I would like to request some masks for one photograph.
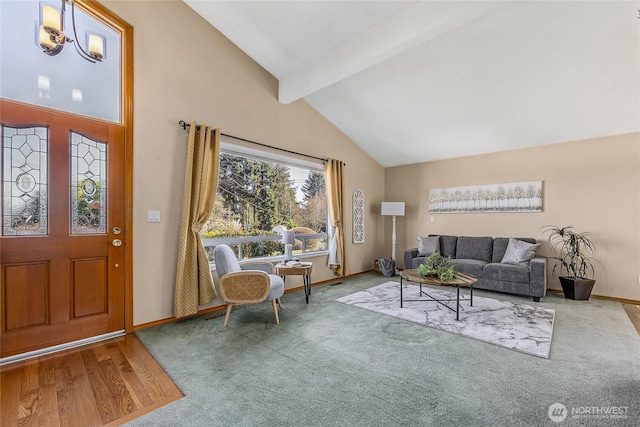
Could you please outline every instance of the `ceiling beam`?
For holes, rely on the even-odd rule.
[[[279,102],[283,104],[290,103],[355,74],[466,24],[505,6],[509,2],[469,2],[462,7],[456,2],[420,2],[408,8],[343,44],[314,61],[279,79]]]

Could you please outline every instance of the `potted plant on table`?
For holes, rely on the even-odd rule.
[[[594,273],[594,268],[592,262],[596,260],[588,255],[595,252],[595,245],[588,237],[588,232],[575,232],[572,226],[559,227],[555,226],[546,226],[544,232],[549,234],[548,241],[550,247],[554,250],[560,252],[559,256],[552,257],[556,262],[552,271],[553,276],[559,278],[565,297],[574,300],[588,300],[595,282],[592,278]],[[558,270],[561,275],[556,275]],[[566,271],[566,275],[561,274]]]
[[[429,276],[431,275],[438,276],[440,280],[445,281],[452,280],[455,276],[456,272],[451,262],[451,258],[444,258],[441,254],[434,253],[427,258],[423,263],[418,266],[418,272],[423,276]]]

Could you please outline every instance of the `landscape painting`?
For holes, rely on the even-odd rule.
[[[541,180],[526,182],[460,187],[455,187],[440,189],[431,189],[429,196],[429,213],[484,213],[507,212],[542,212],[543,189]]]

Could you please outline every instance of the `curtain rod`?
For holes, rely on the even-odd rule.
[[[290,150],[272,146],[243,138],[220,132],[222,136],[224,136],[242,141],[260,146],[285,152],[322,161],[323,162],[327,162],[328,159],[314,156],[297,152]],[[185,130],[187,130],[191,125],[187,123],[183,120],[180,120],[177,124]],[[199,125],[197,125],[197,130],[199,130]]]

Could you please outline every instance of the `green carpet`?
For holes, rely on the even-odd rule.
[[[640,426],[640,338],[619,303],[594,299],[588,302],[565,300],[561,295],[549,294],[538,304],[523,297],[478,291],[476,295],[549,308],[556,310],[553,342],[549,359],[543,359],[342,304],[334,299],[388,281],[386,277],[367,274],[343,280],[341,284],[314,286],[309,305],[305,304],[302,291],[284,295],[279,325],[275,325],[270,304],[244,306],[232,312],[227,329],[222,327],[222,316],[209,320],[204,316],[138,331],[137,335],[185,394],[184,398],[126,424],[132,426],[537,426],[551,425]],[[567,410],[566,419],[558,423],[551,420],[547,412],[553,403],[562,403]],[[625,412],[623,418],[611,418],[613,407],[618,414]]]

